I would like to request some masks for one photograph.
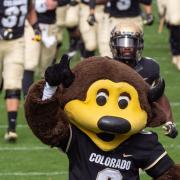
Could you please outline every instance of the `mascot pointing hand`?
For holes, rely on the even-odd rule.
[[[144,127],[155,127],[162,124],[161,120],[166,116],[156,102],[163,93],[165,85],[162,79],[154,88],[147,85],[141,77],[136,72],[126,65],[115,61],[100,57],[94,57],[86,59],[78,64],[71,70],[69,66],[69,57],[64,55],[59,63],[47,68],[45,75],[45,81],[41,81],[33,85],[30,90],[26,99],[25,106],[26,119],[34,134],[45,144],[62,149],[67,154],[69,161],[69,180],[135,180],[139,179],[139,168],[143,170],[154,179],[159,180],[176,180],[180,179],[180,166],[174,163],[158,140],[156,133],[144,131]]]

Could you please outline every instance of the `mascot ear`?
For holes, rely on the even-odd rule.
[[[160,78],[156,85],[155,86],[151,86],[148,93],[148,100],[151,105],[152,111],[152,116],[149,120],[147,124],[148,127],[156,127],[161,125],[166,122],[166,116],[163,110],[159,104],[157,103],[158,99],[160,99],[163,95],[165,88],[165,82],[163,78]]]
[[[165,123],[166,121],[166,116],[163,110],[159,104],[157,102],[153,102],[151,105],[152,111],[152,117],[148,120],[147,127],[157,127]]]
[[[158,100],[163,94],[165,89],[165,82],[163,78],[160,78],[156,84],[155,86],[151,86],[149,91],[148,94],[148,99],[150,103],[151,103]]]

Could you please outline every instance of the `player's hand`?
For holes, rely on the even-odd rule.
[[[165,135],[171,138],[176,138],[176,137],[178,134],[178,132],[174,123],[172,122],[166,122],[166,123],[163,127],[163,128],[165,131]]]
[[[48,10],[53,10],[58,6],[58,2],[55,0],[46,0],[46,6]]]
[[[74,6],[78,5],[78,1],[74,0],[71,0],[70,2],[70,6]]]
[[[9,29],[1,28],[0,31],[0,40],[11,40],[13,37],[13,33],[12,29],[8,28]]]
[[[41,30],[38,23],[37,22],[33,25],[32,25],[34,32],[35,35],[34,36],[32,40],[37,41],[41,41],[41,34],[42,36]]]
[[[90,26],[92,26],[96,23],[96,19],[94,14],[90,14],[88,17],[87,21]]]
[[[48,67],[45,72],[45,79],[47,83],[51,86],[59,86],[61,84],[66,88],[70,86],[74,79],[74,74],[71,72],[69,64],[70,64],[70,57],[66,54],[64,54],[61,59],[60,62],[61,63],[55,64],[53,65]]]
[[[149,26],[153,24],[154,22],[154,18],[152,14],[146,14],[145,19],[143,21],[144,26],[145,25],[149,25]]]

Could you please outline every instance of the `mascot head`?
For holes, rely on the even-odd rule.
[[[142,79],[140,75],[131,68],[124,64],[107,58],[97,57],[92,57],[81,62],[72,69],[72,73],[76,76],[75,77],[71,85],[67,88],[62,89],[61,105],[68,117],[70,122],[82,131],[101,149],[105,151],[109,151],[112,150],[118,146],[132,135],[138,133],[147,126],[157,126],[159,121],[164,118],[162,113],[157,113],[157,112],[162,112],[155,102],[162,94],[164,90],[164,82],[160,81],[155,87],[151,87]]]

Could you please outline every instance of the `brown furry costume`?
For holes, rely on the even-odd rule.
[[[156,102],[149,103],[147,96],[149,89],[149,87],[144,81],[137,73],[127,66],[118,62],[109,60],[105,58],[98,57],[94,57],[80,62],[75,68],[71,69],[75,76],[73,83],[67,88],[59,87],[56,92],[51,99],[49,99],[42,101],[42,96],[45,82],[43,81],[34,84],[30,90],[26,99],[25,106],[25,110],[27,121],[34,134],[44,143],[51,146],[61,147],[64,150],[66,146],[70,135],[70,130],[69,125],[71,124],[67,115],[64,110],[65,105],[72,100],[77,99],[83,101],[85,100],[87,91],[91,84],[96,81],[103,79],[107,79],[113,82],[126,82],[134,86],[137,91],[139,95],[139,99],[141,108],[147,113],[147,127],[153,127],[158,126],[165,121],[161,121],[166,117],[163,112]],[[180,166],[175,165],[159,176],[161,177],[155,178],[158,180],[176,180],[180,179]]]

